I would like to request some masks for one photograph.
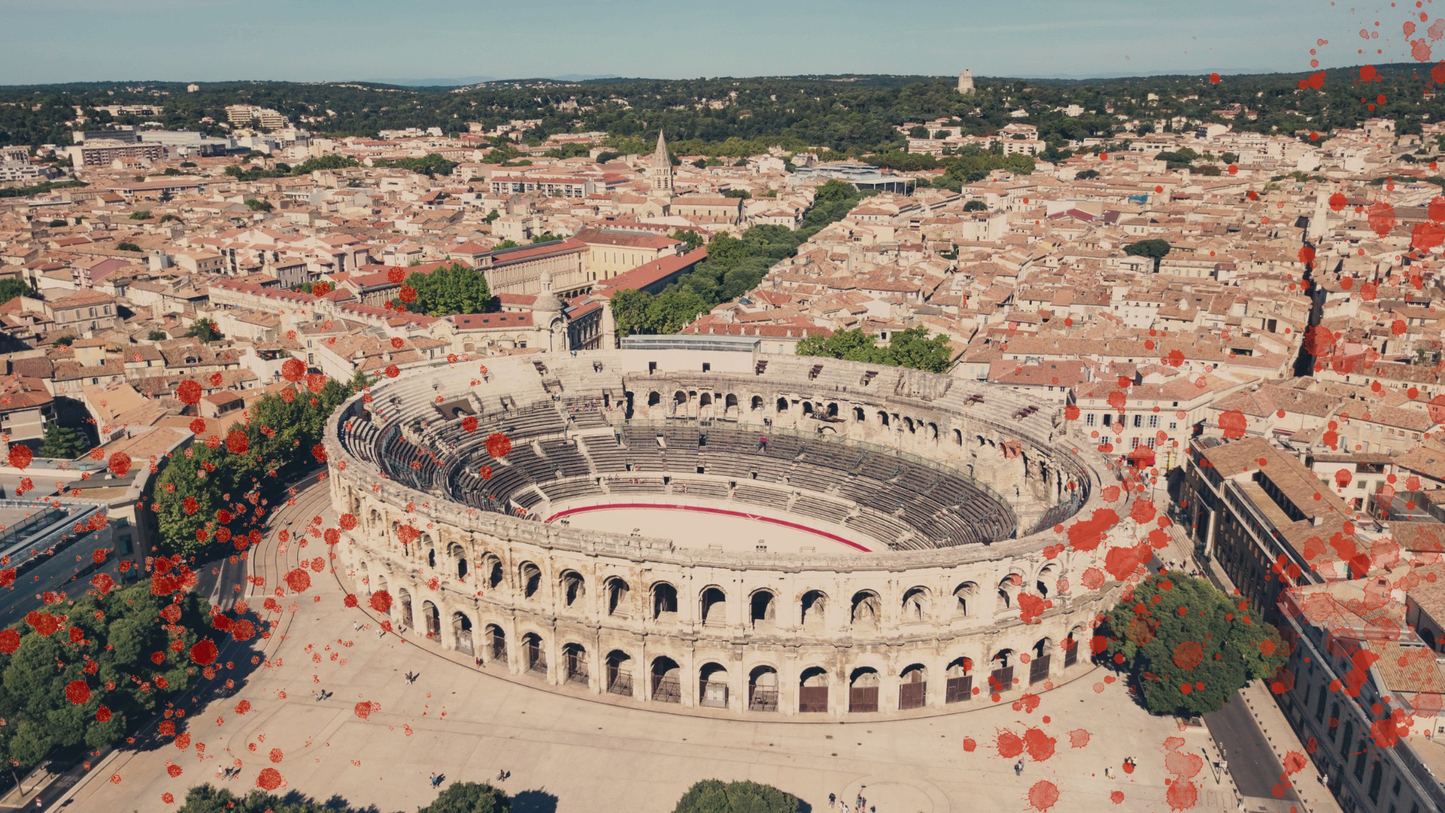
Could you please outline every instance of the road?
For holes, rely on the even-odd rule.
[[[1236,693],[1222,710],[1204,716],[1205,721],[1224,754],[1230,772],[1241,794],[1247,797],[1274,799],[1273,791],[1285,770],[1269,746],[1263,733],[1240,694]],[[1300,801],[1291,788],[1283,799],[1287,801]]]

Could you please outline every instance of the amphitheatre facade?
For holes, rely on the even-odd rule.
[[[870,364],[732,350],[644,349],[466,360],[407,372],[349,400],[332,417],[326,440],[333,505],[359,520],[338,552],[361,600],[385,592],[396,631],[473,658],[478,668],[559,691],[705,714],[831,717],[936,713],[1048,687],[1088,667],[1092,621],[1112,605],[1118,585],[1101,576],[1108,541],[1132,528],[1114,468],[1069,431],[1060,408],[978,382]],[[1094,551],[1071,547],[1059,526],[1103,508],[1124,517]]]

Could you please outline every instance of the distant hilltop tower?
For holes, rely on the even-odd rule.
[[[660,131],[656,149],[651,159],[648,171],[651,190],[654,194],[670,196],[673,190],[673,183],[674,175],[670,155],[662,132]]]
[[[960,94],[966,96],[975,94],[974,83],[970,69],[964,69],[959,76],[957,89]]]

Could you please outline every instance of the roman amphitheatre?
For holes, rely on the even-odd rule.
[[[696,715],[800,721],[930,715],[1049,689],[1088,669],[1091,624],[1116,598],[1096,553],[1069,545],[1061,527],[1104,507],[1126,517],[1114,468],[1070,430],[1059,407],[980,382],[840,360],[690,348],[532,355],[446,363],[383,380],[336,411],[326,439],[333,506],[359,519],[338,552],[359,599],[386,608],[390,624],[471,659],[477,669],[547,691]],[[1127,519],[1108,533],[1127,534]]]

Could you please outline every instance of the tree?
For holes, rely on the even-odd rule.
[[[929,137],[929,132],[927,127],[920,125],[910,128],[909,133],[909,137],[916,139],[925,139]]]
[[[18,296],[29,297],[35,297],[35,292],[29,285],[19,278],[11,277],[0,280],[0,305]]]
[[[610,305],[616,325],[616,331],[619,338],[647,332],[647,312],[652,296],[642,291],[633,289],[625,289],[616,292],[610,301]]]
[[[122,251],[140,252],[142,250],[136,243],[125,241],[117,243],[116,249]]]
[[[947,372],[952,363],[952,353],[946,336],[939,334],[930,339],[925,328],[917,327],[894,333],[888,346],[878,347],[875,337],[859,329],[839,331],[829,336],[811,336],[799,341],[795,351],[799,356],[821,356],[870,363],[905,367],[939,373]]]
[[[775,787],[747,781],[725,783],[715,779],[698,781],[680,798],[672,813],[797,813],[801,804],[798,798]]]
[[[980,211],[988,211],[988,206],[984,201],[976,199],[971,199],[964,204],[963,211],[967,212]]]
[[[167,334],[163,331],[158,329],[153,329],[147,333],[147,339],[151,341],[162,341],[168,338]]]
[[[49,221],[48,226],[52,228],[57,228],[64,227],[68,225],[68,221],[64,219],[53,219]]]
[[[184,335],[189,338],[196,338],[205,344],[223,338],[223,336],[214,322],[209,319],[202,318],[194,321],[190,327]]]
[[[501,250],[518,247],[520,244],[510,239],[506,239],[493,248],[496,250]]]
[[[1076,173],[1075,178],[1077,180],[1090,180],[1098,178],[1100,174],[1097,170],[1088,169]]]
[[[76,336],[69,334],[64,334],[56,339],[55,342],[58,346],[71,346],[77,338]]]
[[[466,782],[455,782],[448,786],[433,802],[422,809],[420,813],[508,813],[511,809],[511,801],[505,793],[489,784]]]
[[[74,430],[52,422],[46,427],[39,453],[41,457],[63,460],[74,460],[86,451],[87,445],[83,437]]]
[[[260,212],[269,212],[273,211],[273,205],[269,202],[257,199],[253,199],[247,198],[244,202],[247,207],[253,211]]]
[[[702,236],[695,231],[688,229],[677,229],[668,236],[682,242],[686,245],[685,252],[690,252],[701,246],[704,242]]]
[[[499,308],[499,303],[492,297],[485,277],[479,270],[460,264],[453,264],[425,274],[415,271],[407,277],[404,283],[403,294],[408,288],[415,293],[415,299],[408,304],[402,299],[395,300],[395,304],[404,304],[409,311],[440,317],[458,314],[475,314],[493,312]]]
[[[1158,714],[1202,715],[1220,709],[1247,681],[1270,677],[1286,662],[1288,653],[1277,629],[1204,580],[1172,573],[1151,575],[1131,591],[1111,610],[1097,634],[1106,642],[1100,658],[1130,673],[1151,712]]]
[[[129,215],[129,219],[134,220],[146,220],[152,217],[150,210],[136,210]]]
[[[1165,239],[1152,238],[1124,245],[1125,253],[1132,256],[1138,256],[1153,259],[1154,263],[1154,270],[1157,274],[1162,258],[1169,253],[1172,247]]]

